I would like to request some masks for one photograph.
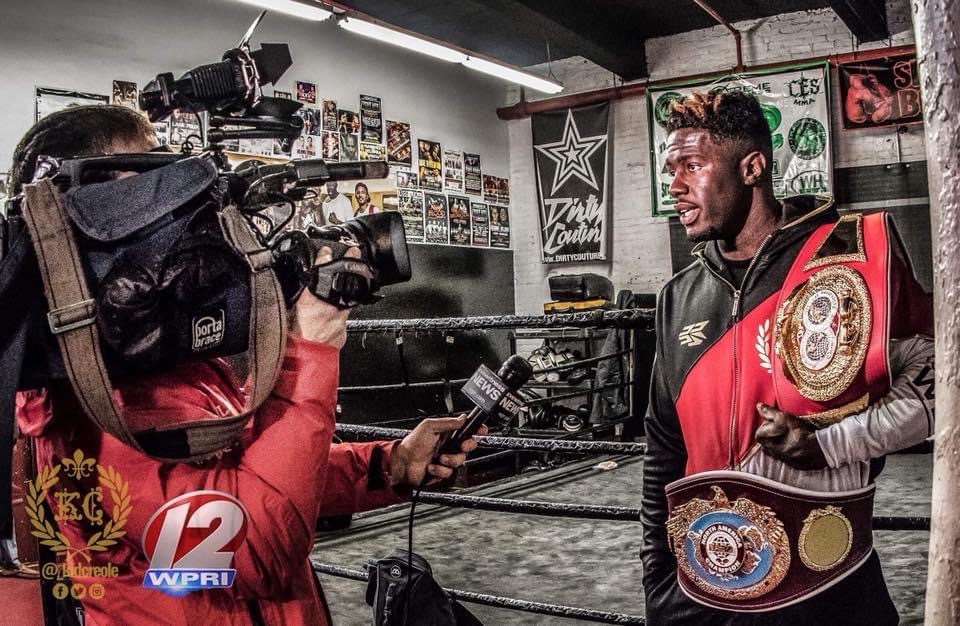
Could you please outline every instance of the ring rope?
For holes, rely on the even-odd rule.
[[[443,387],[448,384],[453,385],[461,385],[467,382],[468,378],[452,379],[448,381],[439,380],[435,381],[414,382],[407,384],[399,383],[380,385],[354,386],[339,387],[338,392],[342,393],[401,390],[411,388],[420,388]]]
[[[376,320],[351,320],[347,322],[347,332],[374,332],[464,330],[524,328],[588,327],[595,328],[652,328],[655,309],[624,309],[611,311],[594,311],[540,316],[528,315],[514,315]]]
[[[455,507],[489,511],[528,514],[552,517],[563,517],[609,521],[640,521],[641,508],[622,507],[509,499],[436,492],[422,492],[419,498],[421,502]],[[930,517],[880,516],[873,518],[873,530],[903,531],[930,530]]]
[[[559,400],[569,399],[602,392],[603,391],[626,387],[632,385],[632,381],[626,381],[624,382],[607,384],[589,389],[585,389],[578,391],[539,398],[523,400],[526,406],[548,403]]]
[[[613,353],[564,363],[558,365],[540,369],[534,369],[533,374],[535,375],[576,368],[581,366],[612,359],[630,354],[632,350],[623,350]]]
[[[606,441],[549,439],[539,439],[519,437],[476,436],[475,438],[479,445],[486,448],[525,451],[565,452],[595,454],[617,454],[640,455],[646,451],[646,445],[642,443]],[[401,439],[410,433],[410,430],[388,428],[351,424],[337,424],[336,431],[338,435],[370,440],[389,439]]]
[[[640,616],[567,606],[543,603],[452,589],[444,587],[445,591],[458,600],[494,607],[565,618],[580,619],[603,623],[642,626],[646,621]],[[365,582],[369,580],[368,572],[352,569],[311,560],[312,567],[317,572],[333,576]]]

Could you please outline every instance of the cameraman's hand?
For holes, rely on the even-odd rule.
[[[451,433],[465,423],[465,415],[455,418],[432,418],[421,421],[412,432],[394,446],[390,463],[390,483],[392,487],[405,486],[418,487],[426,474],[432,478],[425,484],[430,485],[452,476],[456,468],[464,464],[467,453],[475,450],[478,444],[472,437],[464,441],[461,446],[461,452],[456,454],[440,454],[434,463],[441,434]],[[477,435],[485,435],[488,429],[484,426],[478,430]]]
[[[308,289],[304,289],[291,311],[293,318],[289,335],[296,337],[301,337],[307,340],[330,345],[338,349],[342,348],[346,341],[346,322],[349,315],[349,310],[342,310],[317,298]],[[317,256],[317,264],[324,264],[332,261],[332,251],[329,247],[323,246]],[[353,247],[346,252],[345,256],[356,258],[361,258],[360,249]]]

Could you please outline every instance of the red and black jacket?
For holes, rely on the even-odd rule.
[[[641,552],[648,624],[695,622],[724,623],[791,623],[791,615],[811,617],[811,603],[824,605],[828,598],[819,596],[788,609],[751,617],[706,608],[688,599],[676,584],[676,562],[668,547],[665,525],[668,514],[664,489],[667,484],[691,473],[734,468],[750,453],[760,419],[754,408],[758,400],[775,406],[777,398],[771,376],[759,366],[764,357],[753,346],[765,343],[764,326],[772,316],[782,287],[798,255],[813,232],[825,224],[835,223],[840,217],[828,199],[802,196],[784,200],[785,226],[771,234],[754,256],[739,288],[722,257],[718,242],[712,241],[695,247],[696,261],[676,275],[659,294],[656,319],[657,349],[646,421],[647,449],[644,465],[642,521],[645,533]],[[913,276],[906,257],[891,225],[892,275],[891,312],[911,297],[924,294]],[[886,623],[891,607],[874,601],[873,606],[851,607],[864,612],[854,623],[871,616],[875,623]],[[867,577],[877,577],[869,583],[883,584],[878,563],[873,568],[865,566],[842,587],[862,585]],[[912,323],[891,313],[890,337],[906,336]],[[828,242],[842,247],[844,241]]]

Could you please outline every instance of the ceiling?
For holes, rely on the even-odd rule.
[[[718,23],[692,0],[655,1],[651,0],[340,0],[337,4],[351,8],[393,25],[474,51],[521,67],[573,56],[582,56],[628,80],[647,77],[644,41],[648,39],[714,26]],[[730,22],[811,9],[833,8],[862,42],[888,38],[884,0],[707,0],[708,4]]]

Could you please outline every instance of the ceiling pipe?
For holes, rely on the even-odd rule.
[[[692,0],[696,4],[719,23],[728,29],[734,35],[736,50],[736,65],[734,69],[735,73],[742,73],[745,68],[743,63],[741,34],[739,30],[735,28],[715,10],[703,0]]]
[[[618,87],[608,88],[529,102],[523,101],[513,105],[497,109],[497,117],[502,120],[513,120],[526,118],[533,114],[583,106],[625,98],[645,95],[647,90],[669,85],[711,80],[729,75],[725,70],[654,81],[631,83]],[[827,61],[834,65],[842,64],[858,61],[868,61],[893,56],[915,54],[915,47],[911,45],[829,55],[788,61],[792,65],[801,65]],[[784,62],[753,65],[744,69],[751,72],[781,67]]]

